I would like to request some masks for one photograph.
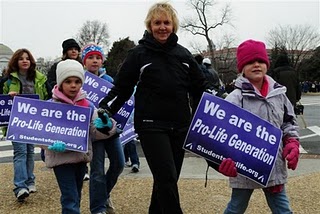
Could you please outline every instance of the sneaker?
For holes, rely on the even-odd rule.
[[[106,205],[106,214],[115,214],[115,209],[112,202],[110,196],[107,200]]]
[[[127,168],[131,167],[131,165],[130,161],[126,161],[125,164],[126,169]]]
[[[29,193],[35,193],[37,191],[35,185],[30,185],[29,187],[28,185]]]
[[[135,173],[139,172],[139,168],[138,164],[133,164],[132,166],[132,170],[130,170],[134,173]]]
[[[27,189],[22,189],[18,192],[17,196],[16,196],[19,202],[23,202],[25,198],[27,198],[29,195],[29,193]]]
[[[88,181],[90,178],[89,174],[87,172],[84,176],[83,180],[86,181]]]

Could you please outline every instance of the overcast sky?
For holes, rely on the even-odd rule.
[[[62,1],[36,0],[30,1],[22,0],[18,1],[14,0],[0,0],[0,42],[8,46],[14,51],[22,47],[27,48],[32,52],[35,58],[42,57],[48,59],[52,59],[61,56],[62,49],[61,44],[63,40],[75,36],[85,21],[90,20],[98,20],[107,24],[110,36],[110,44],[120,39],[128,37],[132,40],[136,42],[142,37],[144,29],[144,20],[147,12],[150,6],[157,1],[151,0],[122,0],[86,1],[80,0],[76,1],[66,0]],[[219,38],[225,31],[233,33],[237,39],[236,45],[249,38],[265,41],[268,32],[272,29],[280,25],[294,25],[298,24],[305,25],[307,24],[312,26],[320,33],[320,0],[239,0],[223,1],[219,0],[217,7],[220,8],[229,2],[232,8],[234,28],[226,27],[216,28],[211,34],[212,39]],[[193,41],[197,41],[205,47],[206,43],[202,37],[192,35],[181,30],[178,31],[179,43],[193,51],[190,44]],[[172,0],[170,1],[177,11],[180,21],[187,15],[190,16],[192,11],[186,4],[188,0]],[[219,9],[212,9],[212,17],[218,15]]]

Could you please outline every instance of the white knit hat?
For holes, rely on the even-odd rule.
[[[82,65],[78,61],[70,59],[68,59],[58,63],[56,71],[56,78],[58,87],[60,87],[62,83],[66,78],[71,77],[77,77],[81,79],[82,83],[84,83],[84,69]]]
[[[202,62],[204,64],[212,65],[211,64],[211,60],[208,58],[204,58]]]

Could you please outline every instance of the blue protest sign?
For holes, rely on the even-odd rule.
[[[127,143],[134,139],[138,136],[135,132],[134,126],[133,123],[127,123],[124,129],[123,128],[123,132],[120,135],[120,139],[121,143],[123,146]]]
[[[98,109],[99,105],[99,102],[106,96],[113,86],[113,84],[89,72],[85,72],[85,81],[82,88],[87,94],[87,99],[91,101]],[[134,100],[133,95],[120,109],[113,117],[117,122],[117,127],[122,130],[123,130],[133,110],[134,106]]]
[[[185,141],[184,148],[185,149],[214,162],[220,164],[224,158],[232,158],[236,163],[237,171],[242,175],[266,187],[277,156],[279,146],[282,136],[282,131],[271,124],[255,115],[222,99],[207,93],[204,93],[194,116]]]
[[[14,97],[10,118],[8,126],[7,139],[13,141],[17,142],[44,145],[50,145],[55,141],[59,140],[66,143],[66,149],[81,152],[87,152],[88,150],[89,127],[91,118],[91,109],[89,108],[54,102],[31,99],[20,97]]]
[[[133,118],[134,114],[134,111],[133,111],[130,116],[124,128],[122,133],[120,135],[120,140],[122,145],[124,146],[124,145],[132,140],[138,136],[135,132],[134,126],[134,122]]]
[[[3,126],[7,126],[9,121],[10,114],[13,101],[13,97],[9,95],[0,95],[0,127]],[[20,96],[35,99],[39,99],[39,95],[35,94],[20,94],[15,96]]]

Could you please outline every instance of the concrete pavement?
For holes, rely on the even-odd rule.
[[[187,154],[184,161],[181,173],[181,178],[192,179],[205,179],[207,164],[203,158],[188,154]],[[289,177],[306,175],[311,173],[320,172],[320,158],[316,156],[306,156],[302,154],[299,161],[297,169],[293,171],[292,170],[288,170]],[[140,156],[139,161],[140,159],[140,171],[137,173],[132,173],[130,168],[125,168],[121,176],[134,178],[149,177],[153,177],[150,171],[145,158]],[[213,169],[209,167],[208,175],[208,179],[227,179],[227,177],[219,173]]]
[[[181,173],[181,178],[200,179],[205,179],[205,177],[207,166],[206,162],[203,158],[195,157],[185,157]],[[318,158],[307,159],[302,157],[299,161],[298,168],[294,171],[288,170],[289,177],[307,175],[316,172],[320,172],[320,159]],[[126,168],[120,176],[135,178],[148,177],[152,177],[150,170],[144,157],[140,159],[140,171],[137,173],[132,173],[130,168]],[[227,179],[227,177],[217,172],[211,168],[209,168],[208,179]]]

